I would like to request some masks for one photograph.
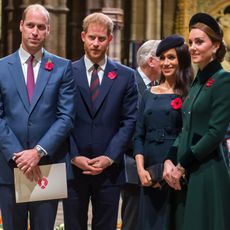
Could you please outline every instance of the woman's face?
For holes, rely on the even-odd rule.
[[[213,43],[207,34],[201,30],[197,28],[195,28],[191,30],[189,36],[189,50],[191,57],[193,63],[198,64],[199,68],[202,69],[209,63],[213,60],[214,55],[219,47],[218,43]]]
[[[166,79],[171,78],[176,76],[176,72],[179,65],[179,64],[176,51],[175,48],[172,48],[162,53],[160,57],[160,65],[162,73]]]

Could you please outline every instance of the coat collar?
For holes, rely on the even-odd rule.
[[[198,80],[203,84],[212,76],[218,71],[223,68],[222,67],[221,65],[218,61],[214,60],[208,64],[202,71],[200,70],[198,71],[197,76]]]

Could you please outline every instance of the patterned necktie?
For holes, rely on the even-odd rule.
[[[34,57],[35,56],[31,55],[28,60],[27,65],[27,89],[29,100],[30,104],[31,103],[34,90],[35,85],[34,78],[33,65],[33,61]]]
[[[100,84],[97,70],[98,70],[99,65],[98,64],[94,64],[94,66],[91,77],[90,87],[91,97],[92,105],[94,105],[94,103],[99,94],[99,90]]]
[[[148,86],[148,87],[157,86],[158,84],[158,82],[157,81],[153,81],[149,83]]]

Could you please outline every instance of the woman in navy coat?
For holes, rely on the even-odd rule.
[[[166,221],[168,201],[168,187],[159,188],[159,184],[153,186],[150,175],[146,168],[157,163],[162,163],[169,149],[180,131],[182,126],[181,113],[180,108],[183,100],[188,92],[189,84],[191,83],[193,74],[192,73],[191,62],[188,50],[188,46],[184,43],[184,39],[177,35],[172,35],[162,40],[158,47],[156,54],[160,57],[160,63],[162,74],[159,86],[151,87],[144,95],[140,106],[136,129],[134,147],[134,152],[137,165],[138,174],[142,185],[142,189],[140,199],[140,205],[138,226],[140,230],[156,230],[163,229],[167,221]]]

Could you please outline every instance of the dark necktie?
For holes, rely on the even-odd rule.
[[[99,90],[100,84],[97,70],[98,70],[99,65],[98,64],[94,64],[94,66],[91,77],[90,88],[91,95],[92,105],[94,105],[94,103],[97,98],[99,94]]]
[[[34,78],[33,66],[33,62],[34,56],[31,55],[28,60],[27,65],[27,89],[29,100],[30,104],[31,103],[34,90],[35,85]]]
[[[158,82],[157,81],[153,81],[149,83],[148,86],[148,87],[157,86],[158,84]]]

